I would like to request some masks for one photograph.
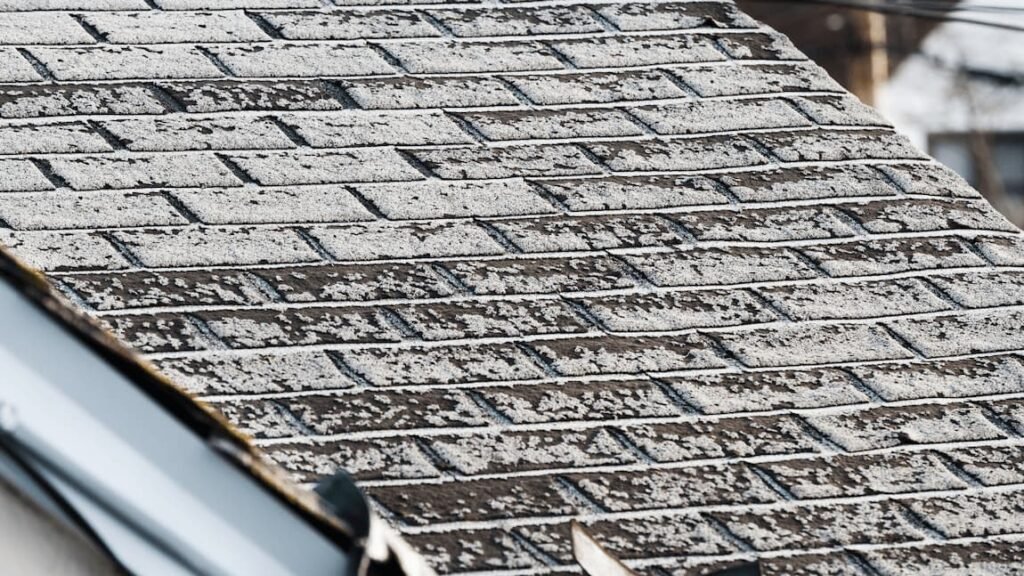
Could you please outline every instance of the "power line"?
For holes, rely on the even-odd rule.
[[[759,2],[782,3],[794,3],[813,4],[873,12],[945,22],[962,23],[1020,32],[1024,32],[1024,25],[976,19],[952,14],[947,11],[914,7],[909,5],[900,5],[889,3],[867,2],[855,0],[753,0]]]
[[[941,12],[969,12],[992,13],[1024,13],[1024,6],[990,5],[965,3],[963,2],[946,2],[939,0],[897,0],[894,2],[875,2],[879,4],[894,6],[902,6]]]

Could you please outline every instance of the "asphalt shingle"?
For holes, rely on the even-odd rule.
[[[723,1],[481,3],[332,0],[0,0],[0,242],[43,272],[183,388],[207,399],[300,482],[310,483],[344,466],[440,573],[543,574],[571,571],[569,519],[578,515],[609,549],[652,573],[688,576],[761,555],[766,574],[813,575],[1012,573],[1018,560],[1024,380],[1023,237],[957,176],[924,156],[780,36]]]

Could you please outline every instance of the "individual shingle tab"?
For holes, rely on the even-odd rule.
[[[914,238],[910,239],[872,240],[809,247],[800,250],[830,275],[838,277],[886,274],[917,270],[980,266],[986,264],[962,240],[955,238]]]
[[[681,67],[671,71],[702,97],[730,96],[813,91],[839,92],[843,89],[825,71],[813,64],[752,64],[723,66]]]
[[[0,0],[0,11],[36,11],[59,10],[146,10],[150,8],[144,0],[19,0]]]
[[[558,211],[551,204],[539,196],[530,185],[520,180],[497,180],[484,182],[446,182],[430,181],[404,184],[356,185],[355,189],[377,207],[383,214],[392,219],[411,219],[485,216],[512,216],[532,214],[549,214]]]
[[[247,8],[256,9],[293,8],[319,8],[323,4],[318,0],[155,0],[159,7],[166,10],[216,10],[243,9]]]
[[[588,211],[638,209],[660,209],[728,203],[717,185],[706,177],[652,177],[613,177],[596,179],[562,180],[549,180],[537,183],[572,211]]]
[[[236,186],[241,184],[237,177],[214,156],[191,154],[154,154],[131,156],[95,156],[59,157],[48,160],[52,170],[74,190],[122,189],[160,187],[185,187]]]
[[[921,153],[904,137],[893,132],[874,130],[872,131],[822,131],[756,135],[755,138],[773,154],[782,160],[789,162],[812,161],[831,161],[869,159],[913,159],[922,157]]]
[[[752,294],[741,290],[727,291],[678,292],[585,298],[578,300],[603,326],[614,332],[633,332],[666,331],[711,327],[718,327],[767,322],[778,318]]]
[[[741,60],[803,60],[807,58],[784,35],[774,32],[749,33],[720,35],[715,37],[718,44],[733,58]]]
[[[853,215],[866,230],[877,233],[915,232],[960,229],[1007,231],[1016,231],[1016,227],[1000,215],[991,210],[985,203],[962,201],[950,202],[939,200],[914,200],[894,202],[877,202],[845,206],[846,211]]]
[[[271,40],[255,23],[239,11],[177,14],[151,11],[147,12],[119,12],[86,14],[83,20],[93,27],[109,42],[120,44],[196,43],[217,42],[254,42]]]
[[[804,499],[930,491],[955,490],[965,488],[966,484],[950,472],[941,459],[936,454],[906,453],[889,453],[877,455],[841,455],[833,457],[791,460],[764,464],[760,466],[797,498]]]
[[[714,414],[724,414],[732,412],[748,412],[787,409],[814,408],[865,403],[869,399],[849,375],[837,369],[810,369],[806,370],[767,371],[763,372],[670,378],[666,380],[679,395],[685,398],[703,412]]]
[[[880,167],[880,169],[904,191],[910,194],[918,194],[923,195],[974,198],[980,197],[980,193],[972,188],[958,175],[950,169],[936,163],[912,164]]]
[[[544,373],[534,362],[529,355],[513,345],[471,345],[438,347],[419,347],[395,349],[367,349],[343,352],[344,359],[365,379],[376,386],[423,385],[519,380],[543,377]]]
[[[661,553],[682,556],[695,554],[706,555],[719,555],[735,552],[736,548],[711,522],[694,513],[659,514],[636,518],[614,519],[587,523],[587,529],[601,542],[605,543],[618,558],[644,558],[655,545]],[[566,564],[573,562],[569,523],[555,524],[525,525],[515,530],[547,554]]]
[[[456,303],[411,305],[392,308],[411,328],[418,336],[427,341],[456,340],[471,338],[492,338],[539,335],[583,333],[588,331],[588,325],[578,318],[566,304],[558,300],[506,301],[495,300],[481,303],[460,302]]]
[[[209,51],[235,75],[241,77],[304,77],[389,74],[395,71],[384,59],[367,46],[332,45],[328,44],[275,44],[270,45],[252,44],[234,46],[230,45],[210,46]]]
[[[466,394],[459,391],[427,390],[418,393],[406,392],[391,394],[382,389],[370,392],[361,392],[340,396],[313,395],[288,400],[286,405],[290,411],[303,420],[320,434],[334,434],[341,430],[375,430],[436,428],[482,426],[488,423],[486,414]],[[421,408],[431,406],[432,412],[424,413]]]
[[[112,46],[49,48],[31,48],[31,53],[59,80],[83,81],[90,80],[173,78],[212,78],[224,76],[222,72],[208,59],[194,47],[173,45],[169,46]]]
[[[883,501],[833,505],[802,505],[797,507],[751,512],[731,512],[714,514],[731,532],[750,544],[757,550],[782,550],[788,548],[810,549],[819,547],[868,543],[896,543],[922,540],[923,534],[903,513],[897,503]]]
[[[453,295],[454,289],[427,265],[419,264],[400,265],[396,264],[352,264],[348,265],[306,266],[294,268],[276,268],[252,271],[254,275],[267,284],[284,300],[290,302],[324,302],[414,299],[434,298]]]
[[[0,191],[6,192],[15,191],[35,191],[48,190],[54,188],[53,184],[38,168],[35,164],[27,160],[17,159],[0,159],[0,171],[4,176],[0,181]]]
[[[597,174],[602,171],[577,147],[561,144],[547,145],[529,145],[501,148],[453,148],[416,150],[409,152],[440,178],[453,180],[503,178],[522,176],[568,176]]]
[[[961,448],[944,452],[958,465],[985,485],[990,486],[1019,483],[1024,479],[1024,446],[980,446],[979,447]]]
[[[376,260],[380,259],[480,255],[491,255],[503,253],[505,249],[491,237],[483,228],[467,222],[444,223],[438,222],[403,224],[387,222],[331,227],[318,227],[310,229],[310,233],[318,239],[328,251],[341,260]]]
[[[812,118],[820,125],[827,126],[886,126],[886,121],[878,113],[855,98],[847,96],[836,95],[838,96],[819,96],[794,98],[791,101]]]
[[[1019,329],[1020,323],[1024,318],[1024,313],[1018,310],[991,312],[975,312],[937,317],[913,322],[902,320],[893,321],[890,325],[907,339],[927,357],[946,356],[984,352],[1006,351],[1020,349],[1024,343],[1024,334]],[[953,340],[947,336],[955,332],[958,336]]]
[[[106,228],[162,225],[187,224],[188,220],[169,203],[166,198],[158,194],[127,192],[97,192],[86,193],[44,192],[42,193],[0,195],[0,218],[14,228],[25,230]]]
[[[673,30],[704,27],[719,28],[756,28],[758,23],[729,2],[668,2],[654,5],[635,3],[616,4],[600,7],[599,12],[621,30],[634,31]]]
[[[112,147],[105,139],[83,122],[69,122],[67,123],[35,124],[12,124],[0,125],[0,152],[4,155],[102,152],[111,151]]]
[[[846,283],[809,284],[761,289],[760,292],[789,317],[796,320],[851,319],[928,313],[952,309],[951,305],[931,291],[928,286],[916,279],[883,280]]]
[[[232,394],[265,393],[304,390],[327,390],[353,387],[356,383],[341,373],[327,356],[318,352],[296,351],[287,353],[259,354],[243,356],[224,354],[190,358],[165,359],[157,362],[159,369],[191,392],[198,394]]]
[[[231,348],[244,349],[287,346],[300,346],[322,344],[395,342],[401,340],[402,334],[388,319],[382,309],[346,307],[337,309],[327,308],[305,308],[280,311],[270,310],[238,310],[201,312],[197,314],[217,337]]]
[[[203,119],[188,119],[179,117],[128,119],[101,121],[101,125],[123,143],[127,149],[135,151],[172,151],[238,149],[274,149],[291,148],[296,145],[269,120],[249,118],[229,118],[213,120]]]
[[[0,82],[26,82],[39,81],[43,79],[30,62],[12,48],[4,47],[0,47]]]
[[[842,219],[841,214],[832,209],[815,207],[796,207],[783,209],[753,209],[729,211],[712,211],[682,214],[673,218],[700,241],[739,241],[770,242],[838,238],[853,236],[854,232]]]
[[[0,45],[43,44],[91,44],[97,41],[68,14],[59,13],[55,14],[25,12],[5,14],[0,21]]]
[[[404,391],[370,390],[366,391],[354,391],[343,394],[318,394],[301,396],[281,400],[291,413],[320,434],[324,435],[360,431],[413,430],[482,427],[490,423],[486,412],[464,392],[456,390],[448,391],[440,390]],[[431,407],[428,412],[423,407]]]
[[[756,367],[774,367],[837,363],[856,361],[905,359],[910,358],[914,355],[884,330],[876,326],[860,324],[838,324],[825,326],[809,325],[765,328],[744,332],[715,335],[725,348],[746,365]]]
[[[106,317],[102,320],[116,335],[131,346],[147,353],[175,352],[204,350],[209,347],[207,340],[197,326],[186,317],[174,314],[148,314],[144,315],[122,315]]]
[[[108,84],[100,85],[78,84],[39,86],[0,86],[0,117],[11,118],[27,118],[76,115],[119,114],[162,114],[167,110],[150,88],[141,84]]]
[[[544,384],[525,384],[502,387],[492,387],[481,389],[479,393],[505,416],[515,423],[542,423],[546,422],[612,420],[620,418],[669,417],[678,415],[678,407],[653,382],[633,380],[616,381],[572,382]]]
[[[893,574],[920,572],[925,573],[967,575],[988,573],[995,574],[1012,574],[1018,563],[1018,553],[1019,543],[1015,541],[1004,542],[987,540],[971,544],[936,544],[905,547],[885,548],[866,552],[865,556],[871,564]]]
[[[666,221],[655,216],[642,215],[606,216],[590,216],[567,219],[537,218],[512,219],[499,221],[491,224],[519,249],[526,253],[547,252],[559,252],[675,245],[683,242],[673,227]]]
[[[1024,428],[1024,412],[1018,399],[1011,397],[1010,398],[985,402],[982,406],[987,410],[991,422],[996,425],[1002,430],[1009,431],[1010,433],[1019,435]]]
[[[479,571],[498,568],[536,568],[542,565],[529,551],[527,547],[513,536],[501,529],[447,531],[437,534],[410,535],[405,538],[408,542],[426,555],[428,563],[435,569],[446,569],[451,568],[464,571]]]
[[[731,248],[694,248],[677,251],[624,257],[657,286],[712,286],[764,281],[807,279],[816,277],[818,273],[813,267],[805,263],[792,250],[780,249],[735,247]]]
[[[298,481],[314,482],[333,474],[342,467],[357,480],[408,479],[436,478],[440,473],[414,441],[404,439],[384,438],[362,441],[322,442],[311,445],[304,441],[292,443],[278,443],[267,450],[268,456],[290,473]]]
[[[371,148],[334,152],[318,152],[310,151],[292,152],[240,153],[229,155],[230,159],[260,184],[276,186],[306,184],[320,184],[385,181],[407,181],[424,179],[421,174],[392,149]]]
[[[299,223],[345,222],[370,220],[375,219],[348,190],[339,186],[295,187],[264,189],[243,188],[178,190],[173,192],[174,197],[187,207],[201,222],[212,224]]]
[[[542,111],[512,111],[469,113],[461,115],[466,121],[470,122],[485,139],[497,141],[512,140],[621,137],[641,135],[642,130],[621,113],[607,110],[546,110]]]
[[[625,472],[614,475],[577,475],[568,477],[602,506],[613,511],[627,511],[660,508],[676,508],[717,504],[728,502],[747,504],[772,502],[779,496],[767,486],[745,465],[728,465],[691,467],[672,470],[650,470],[639,473]]]
[[[839,576],[859,576],[863,573],[861,567],[863,562],[851,554],[844,552],[827,552],[759,558],[758,568],[762,574],[785,574],[795,576],[810,576],[824,574]],[[720,557],[688,558],[684,557],[668,561],[661,567],[673,576],[684,576],[698,570],[713,572],[734,569],[746,569],[748,562]]]
[[[668,135],[680,135],[743,130],[798,127],[811,125],[810,121],[792,107],[779,100],[740,100],[736,101],[704,101],[635,108],[631,110],[638,118],[659,134]]]
[[[493,78],[481,77],[399,77],[395,78],[341,80],[337,83],[362,107],[368,109],[407,109],[457,107],[514,106],[521,103],[506,85]]]
[[[451,119],[439,113],[413,114],[394,114],[352,111],[348,113],[325,116],[284,116],[281,120],[293,128],[301,137],[313,147],[339,147],[393,145],[435,145],[471,143],[475,141]]]
[[[651,70],[637,70],[605,73],[591,72],[569,72],[561,74],[527,75],[508,76],[506,79],[527,97],[531,102],[543,105],[598,103],[627,101],[673,99],[686,97],[687,93],[663,73]]]
[[[973,244],[986,259],[997,266],[1024,266],[1024,239],[1019,235],[1015,236],[987,236],[977,237],[973,240]]]
[[[899,190],[884,179],[879,178],[879,172],[869,166],[850,166],[818,168],[792,168],[728,174],[721,176],[720,181],[743,202],[769,202],[789,200],[805,200],[862,196],[895,196]]]
[[[417,38],[441,36],[441,32],[424,20],[414,12],[407,11],[377,10],[372,12],[338,11],[325,12],[313,11],[291,12],[270,12],[260,13],[260,17],[264,19],[285,38],[291,40],[354,40],[376,38]]]
[[[280,439],[292,439],[301,433],[301,428],[285,413],[277,406],[269,402],[234,402],[228,401],[219,403],[217,407],[218,411],[242,433],[255,440]]]
[[[984,396],[1024,392],[1024,368],[1019,361],[1010,356],[990,356],[986,357],[941,361],[885,364],[853,367],[851,371],[879,396],[888,400],[908,400],[933,397],[959,397]]]
[[[767,159],[751,144],[734,138],[722,136],[704,137],[705,138],[667,141],[628,141],[590,144],[588,148],[612,170],[618,172],[684,171],[711,170],[725,168],[754,166],[766,163]]]
[[[433,437],[429,443],[432,450],[442,458],[451,463],[458,472],[468,475],[503,473],[566,467],[583,468],[593,466],[633,463],[636,459],[607,430],[593,429],[577,431],[501,432],[470,436],[448,437]]]
[[[188,112],[206,113],[228,111],[328,110],[342,109],[346,106],[332,94],[328,83],[316,80],[306,81],[250,81],[224,80],[218,81],[159,83],[160,88],[165,91]]]
[[[558,372],[573,376],[600,374],[629,374],[724,367],[725,363],[715,353],[707,341],[691,335],[669,338],[640,338],[610,337],[536,341],[533,346]]]
[[[938,276],[932,277],[931,281],[960,305],[971,308],[975,308],[1019,305],[1024,304],[1024,273],[1013,271],[979,271],[971,273]]]
[[[510,7],[506,8],[490,7],[482,9],[442,10],[428,10],[428,14],[435,18],[448,30],[460,37],[515,36],[530,36],[556,34],[593,33],[605,30],[585,6],[546,6],[525,8]]]
[[[635,283],[621,262],[613,258],[588,256],[580,258],[519,258],[511,260],[461,261],[447,264],[447,270],[477,294],[504,294],[549,293],[603,290],[634,287]]]
[[[622,429],[628,438],[647,455],[659,463],[682,462],[712,458],[802,454],[819,452],[819,445],[807,433],[800,420],[791,416],[754,416],[750,417],[730,418],[705,422],[680,422],[631,425]]]
[[[307,262],[320,260],[320,256],[311,248],[292,230],[268,228],[205,228],[148,229],[129,231],[117,231],[112,234],[147,267],[178,267],[185,266]]]
[[[714,61],[726,59],[724,55],[715,48],[711,40],[705,36],[685,35],[681,36],[619,36],[552,41],[551,46],[567,57],[576,67],[586,68],[632,67]]]
[[[117,270],[129,267],[128,262],[107,240],[97,233],[72,231],[68,232],[35,231],[27,232],[14,232],[0,229],[0,244],[9,249],[45,272],[84,270]]]
[[[371,488],[368,492],[371,496],[410,525],[420,526],[443,522],[496,520],[512,518],[538,510],[544,510],[549,514],[574,514],[580,507],[561,488],[556,479],[549,477],[525,477],[512,479],[493,479],[448,483],[441,485],[422,484],[417,486],[383,486]]]
[[[138,271],[101,275],[84,274],[63,276],[61,281],[92,307],[101,311],[181,305],[237,305],[258,304],[266,301],[257,288],[241,271],[224,270],[220,271],[168,271],[164,272]]]
[[[395,57],[408,72],[416,74],[438,73],[503,72],[546,70],[556,70],[563,69],[563,65],[544,44],[532,41],[519,42],[475,42],[389,43],[385,49]]]
[[[834,414],[809,417],[809,422],[847,450],[856,452],[887,447],[931,443],[958,442],[1001,438],[1004,434],[990,422],[978,407],[966,404],[953,406],[927,405],[892,407],[879,407],[856,410],[849,409]]]

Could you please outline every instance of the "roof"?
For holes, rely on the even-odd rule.
[[[68,298],[106,323],[176,382],[215,406],[304,483],[344,466],[359,478],[378,510],[444,573],[544,574],[571,565],[568,522],[579,517],[600,541],[644,574],[692,574],[759,555],[775,574],[1003,573],[1012,569],[1024,500],[1024,366],[1017,352],[1024,347],[1024,237],[956,176],[927,158],[777,35],[722,2],[536,2],[509,4],[357,5],[355,0],[143,0],[0,0],[0,240],[43,271]]]

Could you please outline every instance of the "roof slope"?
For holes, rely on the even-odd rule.
[[[568,563],[567,520],[581,515],[605,543],[647,573],[683,575],[759,554],[782,574],[1008,573],[1020,540],[1024,479],[1024,363],[1024,238],[959,179],[923,156],[780,37],[721,2],[468,4],[330,7],[320,0],[0,0],[0,10],[50,10],[0,13],[0,240],[46,272],[71,299],[105,321],[182,385],[213,402],[304,482],[344,465],[356,473],[383,513],[445,572],[546,573]]]

